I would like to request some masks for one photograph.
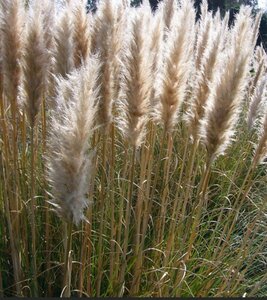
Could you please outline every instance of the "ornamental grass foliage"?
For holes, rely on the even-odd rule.
[[[207,1],[203,0],[199,19],[192,0],[167,0],[160,2],[156,11],[152,11],[148,0],[133,8],[128,0],[99,0],[96,12],[86,11],[86,0],[61,1],[57,6],[53,0],[38,1],[2,0],[0,10],[0,226],[0,296],[145,296],[149,297],[174,296],[266,296],[267,236],[267,190],[266,173],[267,133],[266,86],[267,56],[263,46],[256,46],[261,15],[253,13],[249,7],[242,6],[233,23],[229,24],[229,14],[208,11]]]

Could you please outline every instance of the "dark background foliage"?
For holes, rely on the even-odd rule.
[[[259,0],[208,0],[209,9],[215,11],[218,9],[224,14],[228,9],[230,12],[230,23],[232,23],[235,14],[239,9],[242,4],[248,5],[252,6],[255,12],[258,10],[257,5]],[[258,40],[258,44],[262,43],[266,51],[267,49],[267,11],[263,15],[262,20],[260,26],[260,32]],[[88,0],[88,9],[95,11],[97,6],[97,0]],[[163,0],[149,0],[153,10],[156,10],[158,3]],[[199,16],[199,11],[202,0],[195,0],[195,6],[197,10],[197,16]],[[143,1],[141,0],[131,0],[132,5],[137,6]]]

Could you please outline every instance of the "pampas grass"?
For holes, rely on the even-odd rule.
[[[18,152],[17,147],[19,115],[18,104],[18,93],[21,76],[21,60],[23,44],[24,10],[20,1],[10,1],[1,2],[1,49],[2,61],[3,83],[3,92],[1,98],[2,114],[2,118],[8,120],[7,125],[4,120],[3,129],[3,133],[7,138],[9,135],[13,136],[7,139],[5,143],[5,158],[8,162],[9,158],[13,163],[8,166],[9,170],[7,174],[7,184],[12,192],[7,198],[5,203],[7,218],[11,247],[12,259],[14,271],[14,278],[17,295],[21,295],[21,287],[19,282],[21,281],[21,273],[19,248],[19,216],[20,204],[18,198],[18,191],[17,187],[18,179]],[[11,113],[6,113],[7,108]],[[9,146],[11,150],[9,154]],[[12,159],[8,156],[11,155]]]
[[[52,187],[53,200],[52,204],[57,213],[67,222],[66,244],[65,255],[64,272],[63,289],[62,294],[67,297],[70,297],[71,273],[72,266],[71,259],[72,223],[78,224],[85,219],[84,210],[89,206],[89,200],[87,197],[89,177],[93,167],[91,162],[92,158],[87,156],[89,148],[88,139],[92,133],[92,129],[94,122],[96,107],[96,84],[99,66],[99,61],[93,58],[88,61],[87,65],[83,66],[78,70],[70,74],[67,79],[58,79],[58,86],[59,92],[62,84],[63,89],[56,98],[57,108],[51,120],[51,125],[53,129],[51,133],[49,146],[50,150],[48,169],[50,183]],[[56,117],[59,112],[60,118]]]
[[[183,102],[185,95],[187,81],[190,74],[190,67],[192,57],[194,41],[194,11],[192,3],[193,2],[183,1],[180,8],[176,12],[172,26],[167,38],[165,49],[165,57],[163,57],[163,62],[162,73],[160,74],[161,80],[158,90],[158,102],[156,106],[155,118],[162,122],[166,131],[171,131],[176,124],[180,108]]]
[[[91,49],[90,48],[91,40],[89,26],[90,26],[90,22],[85,10],[86,5],[86,1],[85,1],[80,0],[74,10],[74,32],[73,41],[75,50],[74,51],[74,63],[76,68],[78,68],[81,64],[87,60],[89,54]]]
[[[213,87],[211,94],[204,119],[203,118],[202,135],[211,161],[224,152],[229,144],[234,133],[233,129],[238,119],[238,113],[240,108],[240,104],[247,82],[247,75],[249,64],[249,58],[251,54],[251,45],[253,36],[251,35],[250,26],[250,12],[248,8],[247,9],[243,8],[240,12],[234,28],[232,29],[230,41],[232,45],[227,45],[231,48],[219,58],[224,66],[220,66],[220,73],[216,75],[212,83]]]
[[[61,9],[55,27],[55,32],[54,36],[55,42],[54,56],[55,64],[55,73],[65,77],[73,70],[74,66],[74,51],[73,34],[74,36],[73,21],[72,8],[71,3],[66,3]]]
[[[139,11],[139,15],[133,11],[134,14],[129,25],[128,38],[128,43],[124,46],[128,48],[128,52],[125,48],[123,63],[124,61],[123,78],[119,107],[120,111],[120,118],[118,118],[118,126],[125,137],[129,140],[130,144],[137,148],[141,145],[145,134],[146,125],[149,117],[149,103],[151,92],[151,58],[149,55],[150,40],[145,38],[144,23],[146,12]]]
[[[85,67],[83,66],[79,71],[75,71],[69,75],[67,79],[58,79],[58,90],[60,91],[61,85],[69,87],[69,93],[63,90],[63,93],[59,93],[56,99],[57,105],[57,109],[51,119],[51,125],[52,129],[50,139],[49,176],[54,197],[53,205],[58,214],[62,216],[67,222],[73,222],[78,225],[80,221],[84,219],[83,211],[88,205],[88,201],[86,198],[88,178],[90,171],[90,159],[87,159],[88,145],[88,138],[92,133],[92,129],[95,116],[96,96],[95,84],[98,74],[98,61],[91,59]]]
[[[230,26],[228,11],[224,16],[218,11],[214,14],[208,10],[207,1],[203,1],[198,20],[192,1],[165,0],[160,3],[156,11],[152,11],[148,0],[137,6],[131,6],[129,1],[99,1],[96,12],[87,12],[85,0],[57,2],[49,0],[42,2],[31,0],[24,6],[18,0],[8,0],[1,3],[1,18],[0,103],[0,210],[1,217],[0,296],[61,296],[145,296],[149,297],[226,296],[264,295],[266,291],[265,259],[266,235],[266,105],[266,54],[263,47],[255,47],[261,15],[253,15],[250,8],[242,6]]]

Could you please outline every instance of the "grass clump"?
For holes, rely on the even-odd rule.
[[[37,0],[33,0],[24,6],[18,0],[6,0],[1,4],[0,127],[0,212],[3,221],[0,226],[0,296],[7,296],[199,296],[262,296],[266,294],[266,185],[267,120],[266,103],[266,54],[263,48],[255,45],[261,15],[253,16],[250,8],[242,6],[233,24],[229,25],[229,15],[212,14],[208,9],[207,1],[203,0],[200,19],[196,21],[196,13],[192,1],[165,0],[153,13],[147,0],[140,7],[131,7],[129,1],[101,0],[95,13],[86,12],[86,1],[68,1],[59,7],[51,0],[44,1],[44,9]]]

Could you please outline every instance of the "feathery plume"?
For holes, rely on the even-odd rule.
[[[53,49],[54,45],[54,33],[55,27],[56,11],[55,2],[51,0],[45,0],[41,2],[39,1],[35,1],[39,3],[34,5],[38,6],[39,5],[38,9],[41,10],[42,14],[42,18],[43,28],[44,33],[43,33],[46,46],[47,50],[51,51]]]
[[[166,43],[164,51],[165,53],[163,60],[162,73],[160,74],[159,85],[156,98],[158,98],[153,114],[155,119],[163,123],[166,130],[172,130],[177,120],[180,107],[184,99],[187,86],[187,81],[190,73],[193,60],[194,34],[195,12],[191,1],[182,1],[182,4],[177,13]]]
[[[64,7],[60,10],[58,18],[55,29],[55,49],[54,53],[55,65],[55,74],[65,77],[73,70],[74,66],[74,57],[73,34],[73,16],[71,6],[69,3],[66,3]]]
[[[267,155],[267,111],[265,107],[265,113],[263,117],[263,125],[259,134],[260,136],[259,142],[256,148],[254,159],[256,159],[256,162],[260,164],[263,163]]]
[[[211,33],[212,17],[211,13],[208,13],[208,4],[206,0],[202,1],[201,10],[201,14],[200,19],[198,22],[198,30],[196,30],[197,38],[196,50],[195,59],[195,67],[197,70],[200,69],[201,62],[203,54],[207,46],[209,39],[209,37]]]
[[[253,50],[253,37],[251,11],[248,7],[241,7],[239,14],[236,18],[236,22],[231,34],[228,47],[229,49],[223,52],[220,57],[221,63],[218,67],[218,72],[215,76],[211,86],[211,92],[207,103],[207,107],[201,128],[201,135],[205,143],[210,160],[213,161],[218,155],[223,154],[227,147],[230,143],[234,133],[234,128],[237,121],[241,103],[246,85],[248,81],[249,60]]]
[[[256,46],[257,40],[258,38],[260,25],[263,14],[263,12],[259,11],[261,12],[258,12],[255,18],[255,20],[253,26],[253,40],[252,42],[254,47]]]
[[[254,94],[255,90],[260,82],[262,77],[266,70],[266,54],[264,53],[260,54],[259,48],[258,46],[255,52],[254,59],[254,60],[252,64],[252,68],[253,68],[255,73],[253,77],[251,79],[248,93],[249,95],[250,96]]]
[[[114,97],[116,97],[118,93],[119,54],[122,46],[122,22],[124,22],[124,9],[115,1],[100,1],[98,9],[98,13],[96,21],[94,37],[94,52],[98,51],[100,59],[103,63],[100,70],[99,77],[99,81],[100,89],[97,118],[97,123],[103,127],[104,131],[108,129],[113,120],[113,103]]]
[[[75,68],[79,67],[82,63],[82,62],[87,60],[90,50],[90,45],[91,41],[90,36],[90,25],[88,16],[86,13],[86,5],[87,1],[85,0],[79,0],[75,7],[74,8],[74,33],[73,37],[74,47],[74,58]]]
[[[20,81],[21,71],[21,65],[20,67],[22,52],[23,42],[24,16],[24,11],[22,3],[20,0],[8,0],[4,1],[1,1],[1,30],[2,54],[4,87],[4,93],[9,101],[16,102],[18,94],[18,89]]]
[[[112,37],[110,51],[114,52],[111,58],[112,81],[112,97],[113,101],[117,101],[120,90],[120,82],[121,66],[121,62],[123,47],[124,35],[125,31],[127,14],[126,13],[129,8],[128,8],[121,4],[117,3],[116,18],[113,26],[112,33]]]
[[[22,62],[22,84],[21,93],[23,104],[25,107],[30,126],[33,128],[39,111],[45,86],[46,81],[45,81],[49,63],[48,58],[48,53],[46,48],[42,26],[42,14],[40,8],[35,5],[36,1],[31,1],[27,17],[25,40],[24,50]]]
[[[164,39],[166,39],[169,31],[171,30],[173,25],[172,23],[175,22],[176,16],[177,18],[178,5],[178,1],[176,0],[167,0],[165,1],[164,1],[160,4],[158,9],[161,10],[162,8],[163,17],[165,28],[165,34]]]
[[[151,105],[151,109],[156,103],[155,97],[158,84],[160,71],[162,66],[163,60],[163,53],[164,43],[163,39],[164,33],[164,23],[162,18],[161,13],[158,9],[156,13],[153,17],[151,25],[152,27],[151,42],[150,51],[152,58],[152,84]]]
[[[66,79],[60,78],[58,88],[59,92],[56,98],[58,102],[57,110],[53,112],[51,123],[51,133],[49,141],[48,172],[48,176],[52,189],[53,200],[51,202],[57,213],[67,221],[77,224],[84,218],[83,210],[88,206],[88,199],[86,199],[86,195],[88,188],[88,179],[90,175],[91,165],[90,154],[88,158],[89,145],[88,140],[92,132],[92,127],[94,122],[96,99],[96,84],[99,67],[98,59],[92,58],[87,61],[87,65],[82,67],[78,70],[74,70]],[[67,95],[61,94],[61,83],[64,90],[68,85],[68,91],[73,91]],[[67,101],[61,97],[69,98]]]
[[[255,52],[255,56],[254,54],[255,61],[259,63],[264,57],[266,62],[266,53],[262,45],[261,43],[261,45],[256,47]]]
[[[42,12],[43,30],[44,40],[47,51],[47,62],[48,62],[46,78],[46,84],[45,88],[47,105],[52,108],[54,105],[53,98],[55,91],[55,83],[53,75],[55,71],[55,61],[54,57],[56,49],[55,41],[55,37],[56,17],[56,3],[52,0],[45,0],[41,2],[39,0]]]
[[[192,83],[192,87],[191,96],[185,118],[190,132],[194,140],[198,138],[200,122],[203,117],[207,100],[210,92],[210,85],[214,77],[215,71],[218,64],[218,55],[222,50],[224,43],[224,35],[225,31],[222,23],[216,23],[211,28],[212,34],[209,35],[209,39],[206,43],[206,48],[202,55],[201,64],[199,61],[199,65],[196,65],[196,73],[194,83]]]
[[[264,75],[259,84],[256,88],[252,97],[252,98],[249,109],[247,123],[250,130],[255,126],[255,123],[261,111],[265,109],[262,109],[264,104],[266,105],[266,91],[267,77],[265,76]]]
[[[101,66],[99,77],[99,84],[100,88],[99,103],[97,117],[97,123],[102,126],[104,126],[104,130],[108,130],[107,129],[112,120],[112,107],[113,103],[112,98],[112,78],[111,63],[110,59],[111,54],[110,50],[111,42],[112,36],[111,38],[113,24],[114,20],[114,1],[100,1],[98,8],[98,17],[96,21],[96,25],[99,26],[95,28],[95,34],[97,35],[95,38],[95,48],[94,52],[98,51],[102,62],[104,62]]]
[[[145,127],[148,120],[151,89],[151,71],[152,63],[149,51],[150,47],[150,41],[149,37],[150,28],[145,27],[144,24],[146,22],[147,10],[136,9],[136,11],[131,11],[130,20],[130,28],[127,33],[128,37],[127,45],[125,45],[124,55],[123,80],[121,90],[121,95],[119,100],[118,107],[120,114],[117,121],[118,123],[118,127],[127,138],[133,146],[138,147],[141,145],[145,132]]]

